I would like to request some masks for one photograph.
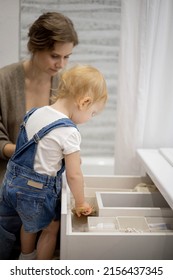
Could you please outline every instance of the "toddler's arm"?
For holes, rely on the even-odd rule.
[[[80,217],[82,215],[87,215],[91,214],[92,210],[93,210],[91,206],[85,201],[84,194],[84,180],[81,168],[81,165],[80,152],[78,151],[71,154],[65,156],[66,175],[68,184],[75,200],[75,210],[76,214]]]

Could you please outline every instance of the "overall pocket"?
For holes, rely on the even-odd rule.
[[[40,195],[39,196],[35,194],[31,193],[29,194],[27,193],[17,192],[17,209],[16,209],[19,214],[21,218],[23,223],[31,221],[34,221],[34,219],[37,219],[41,214],[45,200],[45,197]]]

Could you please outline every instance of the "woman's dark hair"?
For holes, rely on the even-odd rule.
[[[32,25],[29,29],[29,33],[28,34],[29,40],[27,45],[28,49],[31,53],[42,50],[50,50],[54,48],[54,44],[57,43],[66,43],[71,42],[75,47],[78,43],[78,37],[76,32],[74,28],[73,22],[66,16],[60,13],[56,12],[47,12],[49,13],[45,13],[38,18]]]

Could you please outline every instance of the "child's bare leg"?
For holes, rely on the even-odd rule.
[[[37,233],[30,233],[25,231],[23,226],[22,225],[20,233],[21,245],[21,252],[19,256],[19,260],[31,260],[36,259],[36,254],[35,245]]]
[[[38,233],[30,233],[25,231],[22,225],[20,233],[21,243],[21,250],[23,254],[28,254],[32,253],[35,249],[35,245],[37,234]]]
[[[40,260],[47,260],[52,259],[55,250],[57,239],[57,235],[59,228],[60,222],[58,221],[52,221],[48,226],[48,227],[43,230],[39,238],[37,245],[37,259]]]

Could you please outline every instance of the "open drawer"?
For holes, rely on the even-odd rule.
[[[104,260],[125,259],[129,260],[138,259],[140,260],[145,259],[157,260],[162,259],[173,259],[173,252],[172,248],[173,240],[173,211],[170,205],[171,197],[167,198],[164,194],[163,181],[161,190],[158,176],[156,176],[157,171],[152,169],[147,165],[146,158],[143,160],[143,151],[138,151],[146,169],[146,165],[148,169],[145,177],[137,176],[85,176],[85,193],[87,200],[94,206],[95,210],[94,216],[77,218],[71,211],[74,202],[65,179],[63,184],[62,195],[61,231],[60,254],[60,259],[86,259],[106,259]],[[173,184],[173,176],[171,179]],[[163,158],[164,162],[167,159]]]

